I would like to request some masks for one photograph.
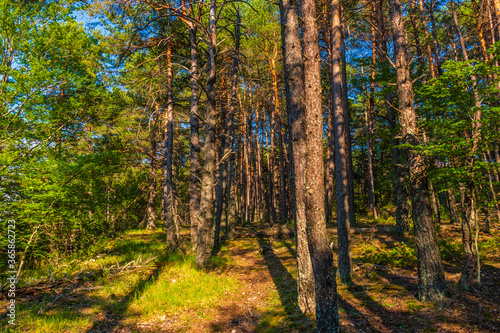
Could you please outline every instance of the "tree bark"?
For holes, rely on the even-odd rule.
[[[189,190],[189,203],[191,234],[191,242],[193,249],[197,243],[197,234],[200,203],[200,167],[199,156],[200,148],[199,129],[198,106],[199,101],[198,92],[198,81],[199,77],[198,70],[197,32],[197,27],[193,25],[189,25],[190,47],[191,56],[190,63],[190,72],[191,76],[190,80],[191,88],[190,113],[190,167]]]
[[[303,0],[301,4],[303,23],[303,38],[304,72],[306,111],[306,159],[305,163],[306,181],[303,188],[307,223],[307,237],[314,275],[316,296],[316,319],[318,332],[339,332],[340,325],[338,315],[336,277],[333,262],[333,255],[328,242],[325,222],[324,199],[324,176],[322,172],[324,168],[323,157],[323,125],[321,89],[320,60],[317,25],[316,20],[316,0]],[[340,25],[339,2],[333,4],[337,6],[337,24]],[[340,57],[340,42],[337,52]],[[340,28],[335,32],[340,36]],[[337,74],[340,80],[340,67]]]
[[[340,52],[342,60],[342,85],[343,107],[345,123],[347,154],[347,175],[348,199],[349,213],[348,211],[349,219],[349,223],[352,227],[356,225],[355,204],[354,195],[355,197],[354,187],[353,170],[351,137],[349,104],[348,95],[347,72],[346,50],[345,39],[345,32],[343,28],[343,22],[342,5],[340,5],[340,38],[341,50]]]
[[[418,278],[418,297],[421,301],[436,300],[442,299],[447,294],[447,288],[439,250],[437,243],[432,215],[427,177],[427,169],[424,156],[415,149],[410,147],[408,154],[408,163],[410,174],[410,192],[412,203],[416,246],[417,250]],[[394,47],[400,117],[400,123],[403,142],[416,146],[421,143],[418,131],[416,115],[414,108],[412,82],[410,76],[407,52],[407,43],[404,30],[400,0],[389,0],[390,11],[394,40]]]
[[[304,179],[306,155],[305,129],[305,104],[304,77],[299,29],[298,10],[298,4],[296,0],[281,0],[280,5],[281,29],[283,50],[285,85],[291,144],[291,157],[292,194],[294,194],[297,249],[297,275],[298,305],[303,313],[315,313],[315,291],[313,270],[307,240],[304,194]]]
[[[374,177],[373,168],[373,162],[374,158],[373,147],[373,123],[375,108],[375,81],[376,59],[376,45],[375,24],[372,24],[371,32],[372,34],[372,61],[370,89],[369,104],[368,113],[367,111],[366,118],[367,144],[368,166],[368,187],[369,191],[368,200],[369,206],[372,212],[374,220],[378,220],[378,216],[375,201]],[[373,5],[375,12],[375,2]]]
[[[147,224],[146,228],[149,230],[152,230],[156,228],[156,212],[155,208],[156,202],[156,156],[157,152],[156,131],[156,127],[157,117],[159,113],[159,107],[157,104],[154,114],[153,112],[152,126],[150,129],[150,167],[149,190],[149,197],[147,207]]]
[[[330,82],[332,98],[333,114],[333,122],[335,146],[335,160],[337,215],[338,243],[339,252],[338,255],[339,275],[343,283],[350,283],[352,274],[352,261],[350,247],[350,235],[348,189],[348,149],[346,139],[346,133],[345,114],[342,99],[342,79],[340,63],[341,58],[340,49],[341,39],[340,6],[339,0],[332,0],[332,35],[331,49],[332,73],[332,81]]]
[[[397,120],[396,114],[393,107],[394,103],[392,93],[387,93],[384,97],[384,102],[389,126],[392,145],[391,150],[391,155],[393,167],[392,181],[393,189],[394,203],[396,207],[396,229],[399,235],[409,231],[409,215],[410,207],[408,201],[408,192],[405,185],[407,172],[403,165],[406,164],[404,157],[407,153],[396,147],[400,144],[396,136]],[[379,50],[380,48],[379,57],[383,67],[387,66],[387,45],[385,35],[385,31],[383,13],[383,0],[378,0],[376,4],[375,14],[378,34]]]
[[[205,124],[206,131],[205,140],[205,161],[203,169],[203,178],[201,187],[200,210],[200,215],[198,227],[198,234],[196,254],[196,264],[200,267],[204,267],[208,264],[210,260],[212,241],[213,203],[214,178],[215,168],[215,121],[216,119],[215,98],[217,39],[216,26],[216,20],[217,0],[210,0],[209,27],[207,78],[207,108]]]
[[[173,150],[173,107],[172,84],[173,77],[172,73],[171,54],[171,45],[167,44],[166,60],[167,62],[167,102],[165,118],[164,139],[163,145],[164,153],[164,180],[163,189],[162,212],[162,217],[166,227],[166,241],[167,245],[172,245],[177,241],[176,237],[174,217],[174,213],[173,172],[172,168]]]

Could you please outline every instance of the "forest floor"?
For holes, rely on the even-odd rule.
[[[193,255],[186,239],[183,250],[169,251],[165,249],[163,232],[138,230],[127,232],[116,239],[99,245],[61,261],[57,261],[24,274],[30,277],[17,292],[16,332],[267,332],[314,332],[314,316],[301,314],[297,306],[295,246],[293,238],[266,235],[254,226],[238,229],[239,238],[225,242],[208,270],[200,271],[195,268]],[[482,260],[482,288],[471,292],[463,292],[457,287],[460,274],[461,260],[460,229],[448,227],[440,232],[440,246],[451,296],[442,302],[422,303],[416,299],[417,282],[414,242],[411,236],[399,238],[374,222],[360,221],[360,226],[374,229],[352,234],[352,249],[355,274],[353,286],[338,285],[340,321],[344,332],[500,332],[500,233],[498,229],[490,234],[480,233],[480,249]],[[1,331],[7,331],[6,306],[0,308]],[[337,237],[332,227],[329,234],[335,251]]]

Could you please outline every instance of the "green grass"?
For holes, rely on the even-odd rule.
[[[44,305],[36,305],[28,308],[23,306],[19,308],[16,317],[16,329],[10,331],[15,332],[24,332],[27,330],[30,332],[82,332],[82,328],[90,327],[93,319],[73,309],[68,308],[64,308],[56,310],[52,310],[47,312],[44,311]],[[10,332],[6,329],[1,332]]]
[[[213,259],[208,270],[197,269],[193,255],[166,249],[164,235],[161,231],[132,230],[115,239],[78,253],[58,262],[58,266],[52,263],[40,263],[39,268],[24,272],[33,279],[47,279],[47,269],[58,278],[65,276],[70,277],[82,272],[95,272],[88,286],[98,288],[73,295],[73,299],[60,298],[53,307],[51,304],[57,295],[53,290],[36,301],[19,302],[16,317],[17,328],[13,332],[27,331],[32,332],[85,332],[107,315],[118,317],[127,316],[132,323],[142,322],[155,316],[170,315],[178,320],[188,310],[198,311],[204,317],[205,310],[216,308],[223,300],[225,294],[238,288],[237,278],[223,273],[233,264],[229,255],[221,255]],[[120,267],[140,257],[145,261],[149,258],[158,257],[155,261],[149,262],[150,268],[127,271],[117,274],[106,274],[109,267],[118,264]],[[190,317],[183,320],[189,325]]]
[[[185,310],[192,310],[216,308],[220,304],[223,299],[224,294],[234,290],[238,287],[237,279],[231,276],[221,275],[215,272],[205,271],[201,271],[196,268],[194,256],[175,256],[166,269],[160,274],[156,280],[153,280],[146,285],[142,294],[136,294],[128,310],[128,314],[139,315],[149,318],[162,315],[173,316],[181,315]]]

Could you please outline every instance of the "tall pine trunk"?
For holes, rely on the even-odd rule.
[[[167,102],[165,118],[164,139],[163,145],[164,153],[164,180],[163,189],[162,212],[162,217],[166,227],[166,239],[167,245],[172,245],[177,241],[176,237],[174,217],[175,219],[174,208],[173,177],[172,163],[173,155],[173,107],[172,84],[173,77],[172,73],[171,54],[171,45],[167,43],[167,55],[166,59],[167,63]]]
[[[333,126],[335,145],[335,164],[336,186],[337,219],[338,237],[338,246],[339,250],[338,257],[339,274],[342,282],[347,283],[351,283],[352,271],[352,261],[350,247],[350,234],[349,213],[348,190],[348,149],[346,139],[347,134],[346,131],[344,106],[342,102],[342,93],[341,56],[340,52],[341,38],[340,7],[340,0],[332,0],[332,31],[331,36],[332,40],[331,44],[332,78],[330,91],[332,95]]]
[[[189,204],[191,232],[191,242],[193,249],[197,243],[197,234],[200,203],[200,189],[199,185],[200,169],[199,155],[200,149],[199,129],[198,106],[199,101],[198,92],[198,81],[199,77],[198,70],[197,32],[197,27],[191,24],[189,27],[190,45],[190,51],[191,55],[190,64],[190,71],[191,77],[190,81],[191,87],[190,114],[190,167],[189,190]]]
[[[206,133],[205,136],[205,159],[201,189],[200,208],[196,254],[196,264],[200,267],[204,267],[208,264],[210,260],[212,241],[213,203],[214,180],[216,152],[215,141],[215,123],[216,119],[215,98],[217,37],[216,28],[216,20],[217,0],[210,0],[209,28],[207,78],[207,108],[205,124]]]
[[[298,4],[297,0],[281,0],[280,7],[281,28],[283,51],[285,84],[291,144],[291,170],[292,200],[295,196],[294,206],[295,212],[297,250],[297,274],[298,306],[304,313],[315,313],[315,291],[313,270],[307,241],[304,193],[304,180],[306,151],[305,132],[305,104],[304,77],[299,29]]]
[[[321,89],[320,58],[316,17],[316,0],[303,0],[301,4],[303,27],[304,76],[306,109],[305,115],[306,129],[306,160],[301,162],[305,164],[306,177],[304,187],[304,193],[307,229],[307,237],[314,275],[316,296],[316,319],[318,332],[338,332],[340,328],[338,314],[336,276],[333,264],[333,255],[328,243],[325,221],[324,192],[323,133],[322,98]],[[340,18],[338,14],[337,18],[340,25]],[[337,2],[337,14],[339,4]],[[340,29],[336,32],[340,35]],[[338,74],[340,78],[340,69]]]
[[[427,169],[424,156],[414,148],[410,148],[408,152],[408,163],[410,174],[410,192],[412,203],[416,246],[417,250],[418,280],[418,296],[421,301],[436,300],[442,299],[447,294],[447,288],[432,217],[431,205],[429,201],[429,191],[427,177]],[[407,53],[407,44],[403,22],[401,5],[399,0],[389,0],[390,12],[393,34],[399,108],[401,133],[403,138],[403,142],[415,146],[422,144],[419,136],[416,115],[414,107],[412,81],[411,82]]]
[[[147,207],[147,224],[146,228],[149,230],[152,230],[156,228],[156,208],[155,210],[156,202],[156,158],[157,152],[156,129],[156,125],[157,119],[159,112],[159,107],[157,104],[155,111],[153,114],[152,125],[150,129],[150,166],[149,189],[149,195]]]

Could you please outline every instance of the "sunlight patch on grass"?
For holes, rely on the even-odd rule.
[[[65,332],[69,333],[86,331],[84,328],[90,328],[93,322],[91,318],[79,313],[73,309],[65,308],[58,311],[53,310],[45,313],[41,311],[41,307],[34,307],[27,311],[21,311],[16,317],[16,323],[18,327],[22,328],[22,331],[27,331],[35,333],[40,332],[40,333],[53,332]]]
[[[149,281],[141,294],[135,295],[127,312],[138,314],[142,316],[149,317],[161,315],[177,315],[186,310],[192,309],[215,308],[220,305],[224,295],[234,290],[239,286],[235,277],[224,275],[220,275],[215,272],[209,272],[198,270],[195,265],[195,261],[193,256],[188,256],[172,255],[166,269],[155,279]]]

